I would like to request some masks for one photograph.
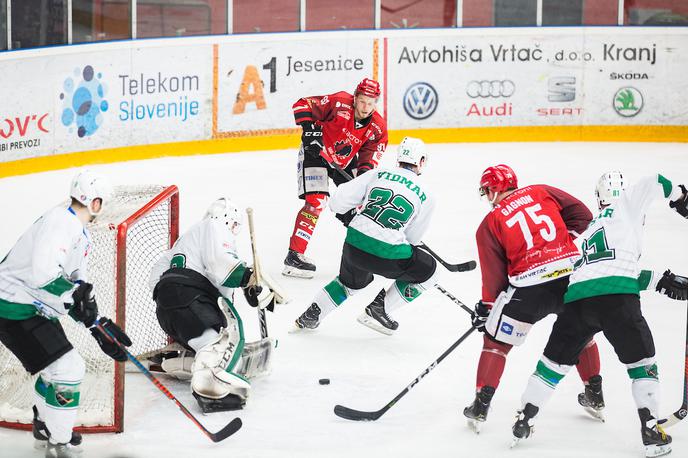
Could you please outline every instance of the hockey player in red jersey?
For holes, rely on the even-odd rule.
[[[332,179],[336,186],[348,180],[327,164],[332,161],[352,176],[357,176],[377,166],[386,148],[388,139],[386,122],[376,110],[376,104],[380,94],[380,87],[377,81],[365,78],[358,85],[353,95],[343,91],[328,95],[305,97],[298,100],[293,107],[296,124],[302,126],[302,144],[299,152],[297,173],[299,198],[304,200],[304,206],[298,211],[285,262],[283,275],[305,278],[312,278],[316,269],[315,265],[304,255],[322,210],[326,205],[329,194],[328,178]],[[346,226],[354,214],[349,213],[336,215]]]
[[[503,373],[507,354],[513,346],[522,344],[533,324],[552,313],[561,313],[563,306],[563,298],[574,263],[581,256],[571,237],[583,233],[593,216],[582,202],[561,190],[547,185],[534,185],[518,188],[517,177],[509,166],[501,164],[485,169],[480,180],[480,193],[488,199],[492,208],[477,230],[476,237],[482,276],[482,298],[475,307],[474,326],[484,332],[484,342],[477,370],[476,395],[474,402],[463,411],[476,433],[486,419],[490,403]],[[582,353],[577,368],[587,388],[579,397],[579,402],[596,415],[604,407],[599,372],[599,355],[596,343],[592,339]]]

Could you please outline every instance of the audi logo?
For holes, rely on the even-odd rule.
[[[472,98],[486,98],[511,97],[515,91],[515,84],[510,80],[483,80],[481,81],[472,81],[468,83],[466,90],[467,95]]]
[[[438,96],[436,91],[430,84],[423,82],[417,82],[410,86],[406,91],[403,98],[403,107],[408,116],[414,119],[419,120],[425,119],[431,116],[437,108],[438,102]]]

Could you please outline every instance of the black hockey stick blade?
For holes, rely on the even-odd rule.
[[[240,418],[236,417],[228,424],[216,433],[210,433],[209,435],[210,439],[214,442],[219,442],[227,438],[237,432],[242,426],[242,422]]]
[[[476,269],[477,263],[473,260],[462,263],[456,264],[452,264],[447,262],[443,259],[435,252],[431,249],[424,243],[421,243],[418,247],[426,251],[436,259],[441,264],[448,270],[452,272],[463,272],[470,271]]]
[[[353,409],[340,405],[336,405],[334,408],[334,414],[342,418],[354,421],[374,421],[378,419],[387,409],[386,408],[378,411],[372,412],[361,411]]]
[[[462,263],[456,264],[442,263],[449,271],[454,272],[464,272],[474,270],[477,266],[476,261],[473,260]]]

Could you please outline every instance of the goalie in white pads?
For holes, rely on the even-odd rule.
[[[608,172],[600,178],[596,191],[600,213],[581,236],[583,257],[577,262],[564,298],[565,310],[557,317],[543,355],[522,396],[522,408],[513,427],[514,443],[531,435],[534,418],[551,396],[559,382],[576,362],[582,349],[595,333],[602,331],[613,347],[620,361],[625,365],[632,384],[632,392],[640,420],[641,439],[648,457],[664,455],[671,451],[671,439],[657,423],[658,413],[659,380],[652,334],[640,308],[639,291],[652,289],[679,301],[688,298],[688,278],[675,275],[668,270],[661,276],[639,268],[638,263],[641,253],[643,228],[646,214],[653,200],[663,199],[684,218],[688,218],[688,193],[683,185],[675,186],[667,179],[659,174],[645,178],[625,191],[621,172]]]
[[[245,345],[242,321],[233,303],[233,288],[242,288],[247,301],[251,306],[265,308],[272,311],[277,300],[273,292],[275,288],[264,281],[258,286],[252,269],[237,256],[235,236],[239,234],[243,220],[242,213],[229,198],[222,198],[212,203],[203,219],[194,225],[178,239],[170,250],[166,251],[152,269],[150,281],[157,307],[156,312],[160,326],[176,342],[195,354],[194,358],[185,358],[185,354],[162,362],[162,369],[180,378],[190,378],[192,392],[204,412],[210,412],[241,409],[245,404],[250,388],[249,378],[267,372],[272,345],[269,339]]]
[[[313,329],[319,326],[324,317],[338,307],[349,297],[373,282],[373,273],[395,280],[385,293],[383,289],[359,318],[359,322],[385,334],[392,334],[399,326],[388,314],[417,298],[426,288],[434,286],[436,277],[436,260],[426,252],[417,247],[430,222],[434,206],[433,201],[425,185],[419,177],[427,160],[427,155],[424,143],[418,139],[406,137],[399,146],[397,157],[398,166],[394,168],[383,168],[371,171],[339,186],[328,203],[335,213],[345,213],[357,208],[362,208],[353,218],[348,226],[342,255],[339,275],[318,292],[311,305],[296,321],[297,328]]]
[[[86,225],[98,215],[111,192],[111,187],[104,177],[83,169],[73,179],[70,192],[71,202],[68,207],[60,205],[48,211],[27,230],[0,263],[0,341],[17,357],[28,372],[39,375],[36,381],[33,432],[37,447],[45,447],[46,457],[70,458],[80,451],[76,448],[81,442],[81,435],[72,431],[76,420],[80,398],[80,385],[85,373],[85,362],[70,343],[58,319],[66,313],[88,328],[105,353],[119,361],[126,361],[127,356],[121,349],[107,339],[93,325],[98,316],[98,310],[92,287],[86,276],[91,243]],[[100,323],[124,345],[129,346],[131,342],[121,329],[109,319],[100,317]]]

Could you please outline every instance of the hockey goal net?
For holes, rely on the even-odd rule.
[[[147,186],[116,187],[114,196],[104,207],[103,211],[89,227],[92,240],[92,250],[89,260],[89,282],[93,282],[100,315],[113,319],[127,332],[133,343],[130,350],[135,356],[164,347],[167,343],[167,337],[158,324],[155,314],[155,306],[148,283],[150,271],[162,252],[170,248],[178,236],[179,196],[177,186]],[[116,363],[102,352],[88,330],[65,315],[61,322],[70,341],[86,362],[86,374],[81,386],[80,406],[77,422],[78,430],[85,432],[121,432],[123,428],[124,388],[124,363]],[[0,344],[0,426],[24,429],[31,429],[35,376],[30,376],[12,353]]]

